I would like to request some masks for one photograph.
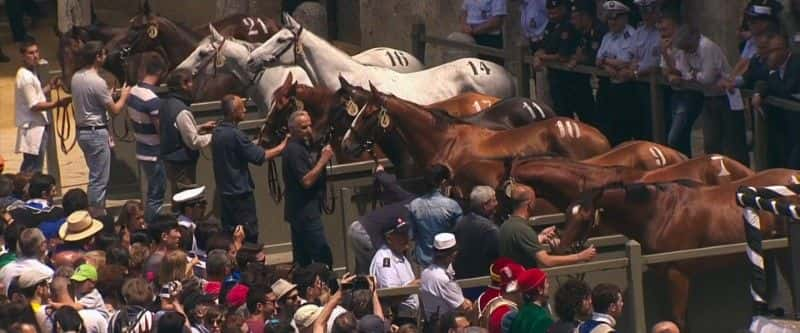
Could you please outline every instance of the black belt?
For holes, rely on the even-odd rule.
[[[99,126],[80,126],[76,128],[80,131],[86,131],[90,130],[92,131],[96,130],[107,129],[107,125],[103,125]]]

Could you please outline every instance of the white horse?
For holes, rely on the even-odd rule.
[[[390,69],[399,73],[410,73],[424,70],[425,68],[421,61],[406,51],[391,48],[381,47],[376,47],[364,51],[356,55],[352,56],[353,60],[364,65],[368,65]]]
[[[399,73],[382,68],[362,65],[321,38],[304,29],[289,14],[284,14],[286,26],[251,53],[248,63],[249,69],[254,72],[266,66],[297,64],[304,68],[316,85],[335,90],[340,88],[339,76],[342,76],[355,85],[366,87],[371,82],[380,90],[419,104],[430,104],[444,100],[465,92],[473,91],[502,98],[513,96],[515,92],[514,78],[506,69],[494,63],[474,58],[461,59],[422,71],[413,73]]]
[[[211,35],[200,42],[198,46],[177,68],[189,69],[194,73],[201,71],[207,72],[213,70],[229,72],[247,86],[248,97],[257,105],[260,111],[268,113],[272,105],[272,97],[276,89],[280,87],[290,72],[294,79],[299,83],[307,85],[313,85],[307,73],[301,68],[297,66],[278,66],[266,68],[261,73],[250,73],[246,66],[250,52],[257,46],[248,42],[224,37],[212,26],[210,26]]]

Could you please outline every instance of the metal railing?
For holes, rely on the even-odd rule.
[[[530,81],[534,76],[530,69],[533,59],[527,46],[518,47],[506,41],[503,49],[499,49],[450,40],[437,36],[427,36],[424,24],[414,24],[412,28],[412,53],[420,59],[424,59],[427,44],[473,52],[482,55],[502,58],[507,68],[517,79],[517,87],[518,95],[530,97]],[[654,73],[632,81],[650,84],[650,99],[653,141],[664,144],[666,141],[664,99],[662,87],[669,85],[660,73]],[[755,169],[760,170],[767,168],[767,138],[768,129],[763,116],[759,113],[755,112],[753,116],[753,149],[754,157],[753,164]],[[547,62],[543,65],[548,69],[554,69],[591,75],[599,77],[609,77],[608,73],[596,67],[581,65],[570,67],[560,63]],[[793,112],[800,112],[800,102],[773,97],[769,97],[763,102],[770,106]],[[682,87],[693,91],[702,91],[702,86],[690,84]],[[753,92],[749,90],[742,89],[743,97],[749,97]],[[503,31],[508,31],[507,26]]]

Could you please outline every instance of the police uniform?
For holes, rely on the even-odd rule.
[[[549,69],[547,74],[553,106],[556,112],[560,116],[570,117],[588,108],[593,108],[594,103],[590,89],[588,96],[579,90],[573,92],[582,78],[580,74],[559,70]],[[549,55],[556,54],[563,58],[568,58],[575,54],[578,36],[577,31],[569,20],[569,11],[565,9],[565,14],[561,21],[550,21],[546,27],[541,44],[532,46],[532,50],[537,47]],[[567,9],[567,0],[547,0],[547,9],[563,6]]]
[[[546,4],[547,0],[523,0],[521,6],[521,29],[523,34],[529,41],[534,53],[540,45],[549,22],[547,14],[547,8]]]
[[[578,63],[582,65],[594,66],[597,52],[599,50],[602,38],[607,31],[607,27],[603,23],[596,19],[596,6],[594,0],[572,0],[571,12],[582,12],[595,17],[592,24],[592,27],[585,31],[577,31],[576,52],[578,49],[583,56]],[[579,111],[577,111],[578,116],[581,121],[601,129],[605,127],[600,116],[598,107],[599,101],[595,102],[591,84],[591,75],[575,73],[576,81],[574,88],[581,100],[585,100],[587,105],[577,107]],[[581,101],[576,100],[575,102],[581,103]],[[589,101],[593,104],[588,105]]]
[[[609,79],[609,83],[602,86],[598,94],[603,96],[607,105],[601,109],[602,115],[608,122],[608,135],[612,145],[616,145],[627,140],[642,138],[641,126],[642,122],[642,113],[639,109],[635,100],[635,86],[630,82],[619,81],[614,79]],[[634,38],[635,30],[628,24],[622,31],[606,33],[603,38],[597,56],[598,63],[603,59],[614,59],[625,62],[633,62]],[[611,0],[604,3],[604,8],[612,15],[627,15],[629,8],[617,0]]]
[[[190,205],[202,204],[206,201],[205,196],[205,186],[199,186],[186,189],[173,195],[173,202],[179,207],[183,207]],[[204,256],[206,251],[199,249],[195,236],[196,222],[189,217],[183,214],[183,209],[181,208],[178,218],[178,224],[188,229],[192,235],[192,247],[190,252],[194,254]]]
[[[384,243],[376,252],[372,259],[369,271],[371,275],[375,277],[378,288],[391,288],[404,287],[416,279],[415,275],[410,262],[404,254],[400,253],[396,253],[390,249],[388,245]],[[417,295],[409,295],[396,307],[395,312],[397,318],[415,319],[419,307],[419,303]],[[397,223],[390,225],[386,225],[382,230],[386,235],[395,232],[403,232],[408,233],[408,225],[401,219],[397,219]]]
[[[487,22],[494,17],[507,15],[507,0],[464,0],[462,6],[462,10],[466,12],[466,23],[473,28]],[[481,34],[473,35],[476,44],[501,49],[503,48],[503,41],[502,28],[498,29]],[[502,59],[491,57],[481,57],[497,63],[502,64]]]
[[[639,73],[658,71],[661,55],[661,33],[655,25],[649,27],[643,20],[636,29],[634,35],[634,40],[633,59],[637,63],[634,73],[635,78],[639,78]],[[634,82],[636,97],[638,104],[638,108],[642,116],[641,119],[641,138],[646,139],[653,139],[652,129],[650,84],[646,82]],[[657,0],[636,0],[636,5],[640,7],[640,11],[656,11]]]

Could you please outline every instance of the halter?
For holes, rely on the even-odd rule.
[[[214,63],[214,72],[213,77],[216,77],[217,73],[218,64],[220,60],[220,55],[223,48],[227,40],[224,36],[222,40],[219,44],[219,46],[215,46],[215,43],[211,42],[212,50],[212,54],[208,57],[202,61],[196,72],[192,73],[193,77],[197,76],[201,71],[208,67],[209,64]]]
[[[303,50],[302,46],[299,42],[300,36],[304,30],[304,29],[301,25],[297,32],[292,31],[291,29],[287,29],[294,35],[285,46],[281,50],[274,54],[272,59],[268,62],[274,62],[282,56],[291,49],[294,48],[295,56],[294,60],[295,66],[297,63],[297,57],[303,55]],[[266,62],[263,64],[266,65]]]

